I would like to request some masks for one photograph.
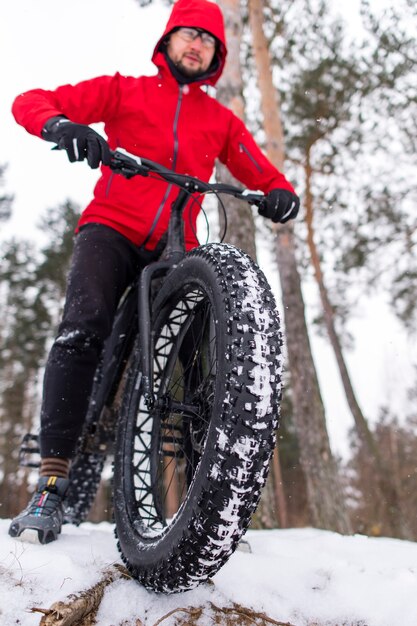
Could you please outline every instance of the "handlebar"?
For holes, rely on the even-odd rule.
[[[110,167],[114,172],[122,175],[128,179],[138,175],[146,177],[152,175],[175,185],[189,193],[212,193],[217,194],[221,193],[233,196],[261,208],[265,201],[265,196],[263,193],[240,188],[232,185],[220,183],[208,183],[192,176],[175,172],[151,160],[131,154],[122,148],[116,150],[111,152],[111,156]]]

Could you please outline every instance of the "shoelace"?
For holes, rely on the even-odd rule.
[[[32,501],[29,506],[29,511],[36,516],[50,515],[56,510],[59,505],[61,500],[60,496],[51,492],[47,490],[43,490],[42,492],[38,492],[34,494]]]

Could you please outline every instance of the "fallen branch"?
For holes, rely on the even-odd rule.
[[[266,626],[270,625],[275,626],[294,626],[293,624],[280,622],[269,617],[263,613],[259,613],[241,605],[234,604],[230,607],[219,607],[210,602],[210,609],[213,614],[216,621],[214,623],[220,626]],[[187,614],[186,621],[184,621],[180,617],[176,624],[180,625],[198,626],[198,621],[204,611],[204,607],[190,607],[186,608],[177,608],[172,610],[152,625],[158,626],[166,620],[176,614]]]
[[[123,566],[116,564],[104,572],[104,577],[95,585],[91,588],[78,594],[73,594],[69,596],[65,602],[61,601],[56,602],[48,609],[33,607],[30,611],[44,614],[38,626],[89,626],[95,624],[95,617],[104,593],[106,587],[118,579],[123,578],[130,578],[129,574]]]
[[[245,618],[260,626],[268,625],[269,624],[275,626],[295,626],[288,622],[284,623],[280,621],[279,622],[269,617],[265,614],[256,612],[250,609],[234,603],[232,607],[218,607],[211,603],[211,607],[215,612],[238,617],[240,619]],[[245,622],[239,622],[243,624]]]

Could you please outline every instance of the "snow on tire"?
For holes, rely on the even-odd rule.
[[[153,315],[154,345],[154,379],[155,403],[151,410],[146,406],[141,395],[140,355],[131,365],[116,438],[114,489],[114,509],[119,549],[130,572],[147,588],[166,593],[190,589],[213,576],[231,555],[249,524],[267,477],[269,461],[274,449],[281,390],[281,331],[274,299],[264,275],[248,256],[232,246],[220,244],[211,244],[192,250],[168,277],[155,300]]]

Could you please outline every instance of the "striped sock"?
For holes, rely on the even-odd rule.
[[[70,464],[70,460],[68,459],[57,457],[47,457],[41,459],[40,475],[41,477],[50,476],[54,476],[66,479],[68,479],[69,475]]]

